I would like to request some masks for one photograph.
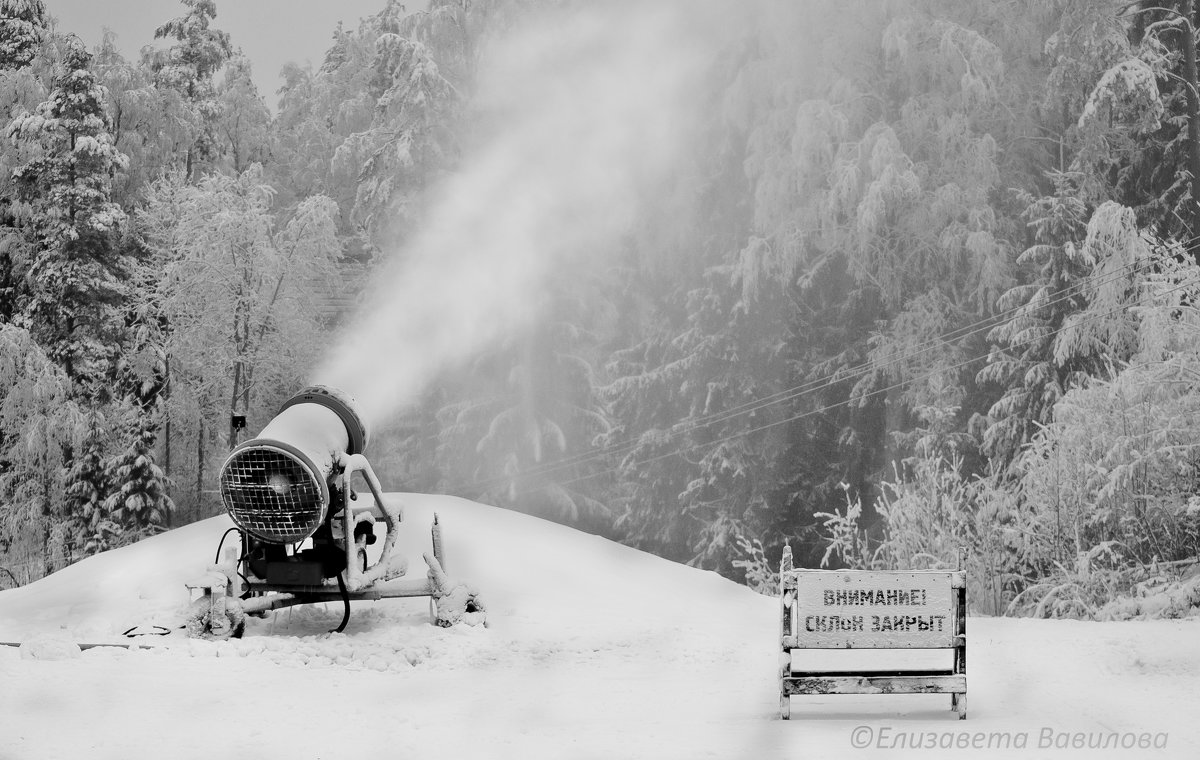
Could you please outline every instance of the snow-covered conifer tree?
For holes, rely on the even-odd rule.
[[[1017,263],[1035,273],[1027,282],[1009,289],[999,301],[999,307],[1008,317],[988,335],[994,343],[986,367],[980,371],[978,381],[1002,388],[1002,395],[989,410],[983,450],[999,465],[1006,466],[1014,460],[1040,424],[1050,421],[1055,403],[1090,368],[1075,361],[1060,364],[1054,360],[1054,339],[1069,314],[1080,312],[1086,304],[1075,288],[1091,269],[1073,255],[1084,237],[1087,210],[1068,174],[1054,173],[1055,193],[1040,198],[1026,197],[1026,219],[1034,238]]]
[[[42,0],[0,0],[0,71],[29,66],[46,34],[47,18],[45,6]]]
[[[29,291],[16,318],[65,374],[72,396],[97,415],[110,400],[114,361],[120,350],[123,331],[123,308],[127,295],[122,279],[128,274],[128,262],[116,240],[116,231],[126,218],[122,209],[110,199],[113,176],[127,166],[127,158],[114,147],[104,101],[107,93],[90,69],[92,57],[78,38],[65,39],[62,58],[47,99],[32,113],[26,112],[14,119],[7,130],[11,142],[31,158],[13,171],[18,197],[23,203],[17,221],[33,250],[25,280]],[[83,539],[77,533],[83,519],[106,495],[107,436],[90,434],[65,449],[67,503],[60,528],[67,530],[63,558],[69,560]]]
[[[219,144],[215,132],[215,124],[221,110],[212,78],[232,55],[229,33],[211,26],[217,13],[215,0],[179,0],[189,9],[185,15],[171,20],[156,29],[155,36],[159,39],[173,39],[177,42],[165,50],[152,52],[146,62],[154,73],[156,84],[161,90],[174,92],[183,99],[189,118],[189,129],[178,148],[183,155],[184,169],[190,178],[209,168],[217,158]]]
[[[33,65],[47,36],[45,7],[41,0],[0,0],[0,113],[5,121],[24,107],[30,108],[44,97],[42,85]],[[0,144],[0,322],[7,322],[13,317],[17,303],[22,297],[24,272],[28,265],[29,247],[16,226],[11,202],[12,188],[11,169],[23,160],[14,146]]]
[[[154,446],[157,438],[156,419],[147,411],[128,398],[122,408],[124,419],[120,421],[121,438],[126,447],[105,463],[105,473],[112,485],[99,512],[107,519],[90,523],[89,542],[85,549],[90,553],[110,548],[111,542],[118,537],[124,542],[162,530],[167,526],[174,502],[166,493],[166,475],[154,460]]]
[[[127,166],[127,158],[114,147],[104,104],[105,92],[89,68],[92,57],[78,38],[67,38],[61,66],[53,81],[52,91],[33,113],[21,113],[7,128],[11,143],[25,147],[34,157],[13,171],[19,199],[24,202],[23,227],[36,246],[27,277],[31,291],[21,310],[21,319],[53,360],[62,366],[72,381],[90,385],[102,382],[116,345],[118,328],[116,307],[123,297],[121,283],[126,264],[114,243],[114,231],[126,220],[123,210],[110,200],[113,175]]]
[[[112,439],[106,414],[97,404],[84,412],[84,430],[72,448],[69,469],[66,474],[66,492],[68,511],[63,517],[64,534],[72,544],[64,549],[64,555],[69,558],[86,553],[90,554],[110,547],[106,539],[97,546],[96,535],[112,536],[120,532],[103,505],[110,488],[110,482],[105,466],[105,458]]]

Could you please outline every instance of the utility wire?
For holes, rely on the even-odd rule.
[[[829,376],[811,380],[794,387],[717,412],[677,424],[664,432],[669,437],[683,435],[704,427],[758,411],[772,405],[824,390],[834,385],[859,379],[871,373],[883,373],[955,340],[962,340],[984,331],[989,331],[1002,324],[1007,315],[1014,315],[1029,307],[1027,303],[951,331],[928,341],[923,347],[881,363],[864,362]],[[526,470],[522,474],[529,477],[584,463],[600,455],[617,454],[635,449],[640,443],[640,438],[633,438],[609,444],[598,450],[588,451]],[[1125,265],[1116,271],[1083,279],[1052,294],[1058,297],[1038,302],[1035,308],[1044,308],[1076,296],[1083,285],[1099,286],[1135,273],[1151,263],[1145,260],[1134,265]],[[504,475],[475,481],[466,488],[483,487],[508,480]]]
[[[885,373],[889,369],[908,362],[952,340],[960,340],[982,331],[992,329],[1002,323],[1005,314],[1016,314],[1030,305],[1023,304],[991,317],[980,320],[972,325],[964,326],[929,341],[926,346],[877,365],[866,362],[834,375],[817,379],[751,402],[677,425],[666,431],[667,438],[678,436],[770,406],[824,390],[834,385],[858,379],[872,373]],[[640,443],[640,438],[625,441],[524,471],[521,475],[530,476],[549,474],[598,458],[635,450]],[[1116,271],[1083,279],[1056,292],[1060,297],[1038,303],[1035,308],[1044,308],[1077,295],[1082,286],[1089,284],[1096,286],[1119,279],[1149,265],[1149,259],[1135,265],[1125,265]],[[503,475],[473,482],[468,488],[485,487],[493,483],[502,483],[509,479]],[[987,357],[990,353],[970,361]]]
[[[1042,309],[1075,297],[1086,287],[1098,287],[1138,273],[1154,264],[1151,259],[1142,259],[1109,272],[1083,278],[1043,297],[1035,303],[1025,303],[955,329],[929,340],[923,346],[879,364],[863,363],[826,377],[814,379],[771,395],[679,424],[665,431],[667,438],[684,435],[707,426],[752,413],[770,406],[824,390],[834,385],[859,379],[871,373],[886,374],[888,370],[908,363],[952,341],[960,341],[1003,324],[1006,319],[1030,308]],[[523,471],[524,476],[547,475],[601,458],[634,450],[641,444],[641,438],[631,438],[599,449],[585,452]],[[476,480],[462,490],[482,489],[509,480],[504,475]],[[991,352],[964,362],[961,366],[988,356]]]
[[[948,368],[941,368],[870,392],[861,397],[842,400],[817,409],[804,412],[748,430],[735,433],[716,439],[679,448],[673,451],[647,458],[628,465],[620,466],[559,482],[558,485],[565,486],[585,481],[603,475],[616,473],[624,469],[633,469],[699,448],[713,446],[774,427],[816,415],[901,388],[915,381],[928,378],[945,369],[954,370],[987,358],[988,354],[973,357]],[[1092,316],[1073,325],[1083,324],[1114,315],[1133,305],[1140,305],[1139,301]],[[1065,325],[1057,329],[1028,340],[1009,345],[1016,346],[1027,345],[1036,341],[1059,334],[1069,326]],[[1184,283],[1155,295],[1161,296],[1180,290],[1195,283]]]

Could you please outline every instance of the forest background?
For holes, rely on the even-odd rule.
[[[393,419],[379,421],[370,457],[391,489],[454,494],[560,521],[772,591],[780,548],[790,543],[800,565],[911,569],[948,566],[968,547],[973,604],[979,612],[1086,617],[1187,614],[1200,600],[1194,573],[1200,529],[1200,186],[1200,105],[1193,1],[759,0],[728,4],[742,31],[708,52],[702,114],[674,138],[686,159],[665,192],[640,198],[614,249],[570,258],[540,295],[544,318],[442,374]],[[528,19],[588,5],[581,0],[437,0],[413,14],[392,0],[353,29],[338,27],[320,67],[286,66],[273,110],[252,83],[248,61],[218,24],[215,0],[185,0],[136,61],[122,57],[111,35],[92,51],[56,23],[42,0],[0,0],[0,305],[0,579],[26,583],[88,555],[221,512],[214,478],[245,417],[254,432],[302,385],[329,343],[350,320],[372,275],[411,235],[484,127],[473,95],[491,41]],[[1152,611],[1138,599],[1163,586],[1179,591]]]

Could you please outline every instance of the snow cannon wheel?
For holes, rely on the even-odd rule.
[[[434,598],[435,608],[435,624],[440,627],[447,628],[459,623],[475,624],[482,623],[486,626],[486,610],[477,593],[464,584],[457,584],[446,593]]]
[[[190,637],[208,640],[225,640],[243,637],[246,625],[246,615],[242,609],[239,600],[231,597],[224,600],[223,609],[214,610],[214,606],[209,598],[203,597],[193,602],[184,625]]]
[[[428,575],[432,590],[431,596],[434,606],[434,623],[440,627],[449,627],[461,622],[473,625],[483,623],[486,627],[486,608],[475,589],[461,583],[453,583],[445,573],[439,559],[434,554],[426,553],[424,558],[429,568]]]

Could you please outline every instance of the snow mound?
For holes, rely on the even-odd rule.
[[[444,640],[460,648],[464,637],[484,642],[509,641],[504,657],[529,649],[532,642],[552,638],[558,650],[585,650],[612,641],[614,632],[625,642],[659,639],[729,626],[693,603],[698,591],[721,599],[732,615],[762,615],[769,601],[719,576],[684,567],[601,538],[529,516],[452,497],[391,493],[387,498],[404,509],[399,548],[410,560],[410,573],[424,571],[421,554],[430,550],[430,531],[435,513],[441,523],[447,570],[452,579],[477,589],[486,607],[491,636],[468,632],[469,626],[456,626],[441,633],[431,630],[428,599],[404,599],[354,603],[345,643],[327,634],[341,619],[340,603],[310,605],[279,611],[249,622],[245,641],[230,644],[238,653],[252,650],[257,639],[321,641],[328,650],[316,655],[337,662],[362,658],[335,650],[386,645],[408,666],[414,659],[427,662]],[[0,592],[0,640],[24,640],[45,632],[64,633],[83,643],[123,642],[123,632],[149,630],[156,626],[175,632],[170,637],[141,636],[137,640],[148,645],[180,646],[185,609],[191,600],[185,585],[213,562],[221,536],[233,523],[223,515],[165,533],[134,545],[92,557],[23,588]],[[489,659],[502,655],[479,651],[476,655]],[[183,646],[189,652],[207,651],[201,646]]]
[[[21,659],[34,660],[63,660],[81,657],[82,650],[75,642],[61,634],[49,634],[35,637],[21,644],[19,650]]]
[[[477,588],[488,611],[488,626],[433,626],[428,600],[406,599],[356,603],[346,632],[330,634],[342,617],[341,604],[304,605],[250,620],[244,639],[213,643],[184,637],[178,627],[189,596],[183,584],[209,566],[228,519],[216,518],[87,560],[25,588],[0,592],[0,640],[25,641],[23,649],[0,646],[0,756],[35,760],[78,757],[265,758],[415,757],[544,760],[571,758],[667,760],[879,756],[958,758],[977,736],[1013,742],[984,752],[989,758],[1086,757],[1069,748],[1077,736],[1139,742],[1144,734],[1154,750],[1105,750],[1104,757],[1200,758],[1193,698],[1200,686],[1200,620],[1112,622],[969,618],[968,721],[956,721],[945,695],[796,697],[792,701],[792,722],[777,721],[778,603],[727,580],[538,519],[449,497],[397,494],[406,511],[401,546],[415,572],[422,572],[434,512],[440,516],[449,576]],[[851,668],[847,657],[889,653],[817,652],[822,664]],[[106,641],[148,646],[134,649],[75,646]],[[938,749],[913,751],[896,742],[936,741]]]

